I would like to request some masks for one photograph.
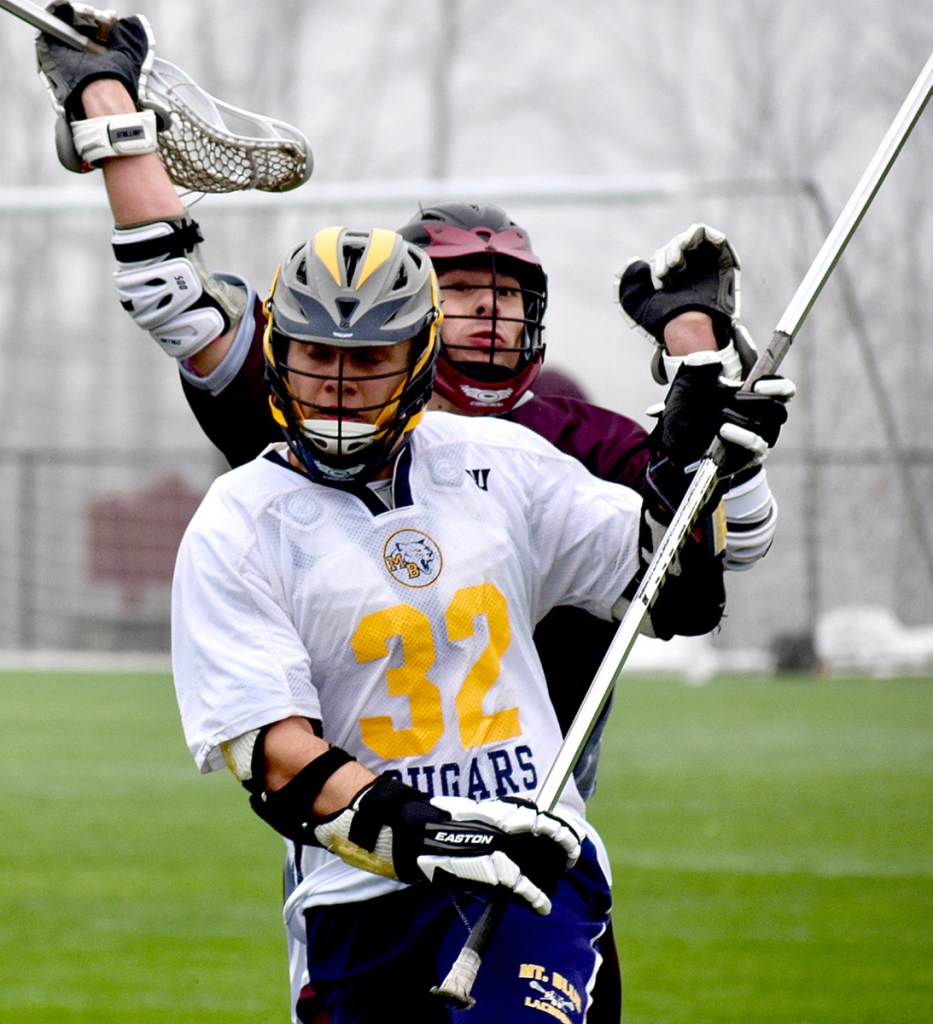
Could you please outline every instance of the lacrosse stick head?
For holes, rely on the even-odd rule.
[[[167,171],[175,184],[193,191],[208,193],[222,193],[253,189],[270,192],[288,191],[302,185],[312,174],[313,160],[308,141],[300,131],[283,121],[237,108],[212,97],[176,65],[157,57],[140,89],[140,105],[154,110],[160,120],[159,152]]]

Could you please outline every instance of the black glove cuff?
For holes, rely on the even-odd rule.
[[[669,575],[650,610],[650,619],[654,633],[659,639],[667,640],[676,635],[691,636],[708,634],[720,624],[725,607],[726,599],[723,575],[723,557],[716,544],[715,512],[709,509],[700,515],[693,530],[679,552],[680,572],[676,575]]]
[[[350,840],[367,850],[374,849],[381,830],[388,825],[392,833],[392,861],[399,879],[406,882],[420,881],[424,877],[417,866],[417,857],[424,852],[426,829],[429,823],[441,824],[448,821],[450,816],[432,805],[427,794],[383,774],[355,798],[356,812],[349,834]]]
[[[676,467],[681,470],[699,460],[713,441],[723,420],[723,407],[726,399],[734,393],[720,386],[721,364],[713,362],[694,366],[682,365],[669,389],[658,425],[652,433],[649,444],[655,461],[667,459]]]

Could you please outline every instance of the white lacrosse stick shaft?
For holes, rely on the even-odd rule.
[[[702,460],[689,487],[656,552],[535,798],[541,808],[552,811],[621,673],[644,620],[656,598],[680,548],[716,487],[724,446],[717,438]],[[933,92],[933,59],[931,55],[853,192],[775,328],[771,341],[754,365],[743,387],[748,390],[760,377],[775,372],[895,160]],[[508,904],[506,898],[491,898],[444,981],[432,991],[457,1007],[468,1008],[476,1003],[470,994],[485,952]]]
[[[0,0],[0,8],[15,15],[35,28],[79,50],[87,50],[91,52],[101,52],[104,47],[85,36],[69,25],[30,0]]]

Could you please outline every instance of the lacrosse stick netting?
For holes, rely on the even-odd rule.
[[[175,184],[193,191],[215,193],[254,189],[271,192],[287,191],[299,186],[311,176],[313,162],[308,142],[298,130],[285,122],[237,108],[211,97],[177,66],[158,57],[154,60],[140,105],[153,107],[165,123],[158,135],[159,153],[167,171]]]
[[[159,117],[158,152],[173,183],[190,191],[220,193],[252,189],[273,192],[288,191],[304,183],[312,174],[313,162],[309,145],[304,135],[288,123],[231,106],[209,95],[178,66],[155,56],[147,76],[140,84],[140,106],[152,108]],[[31,0],[0,0],[0,7],[36,28],[79,50],[100,50],[97,44]],[[115,12],[95,12],[116,18]]]

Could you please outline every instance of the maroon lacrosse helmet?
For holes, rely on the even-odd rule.
[[[542,337],[547,299],[547,278],[539,259],[532,250],[528,234],[496,205],[444,202],[423,208],[398,231],[407,240],[423,248],[429,255],[439,276],[449,269],[490,268],[494,295],[496,275],[508,275],[519,282],[523,303],[522,338],[517,365],[508,367],[497,364],[495,355],[503,351],[491,345],[483,350],[487,358],[476,361],[476,348],[471,348],[471,360],[458,359],[457,348],[446,344],[442,337],[433,389],[462,413],[470,415],[502,414],[508,412],[531,386],[539,373],[545,350]],[[498,316],[494,302],[490,316],[494,330]]]

